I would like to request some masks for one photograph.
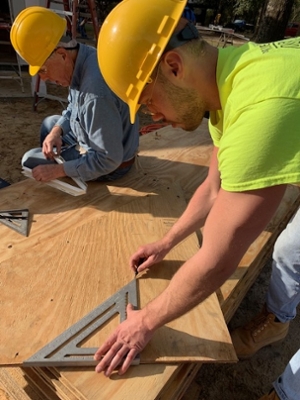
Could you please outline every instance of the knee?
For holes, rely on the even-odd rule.
[[[30,158],[30,154],[32,153],[32,150],[30,150],[26,152],[23,156],[21,160],[21,165],[24,166],[28,166],[27,163],[28,158]]]
[[[57,121],[58,121],[59,117],[58,115],[52,115],[54,116],[49,116],[44,119],[41,125],[41,129],[45,130],[49,130],[47,131],[50,132]]]

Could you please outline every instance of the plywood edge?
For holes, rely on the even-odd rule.
[[[20,368],[0,368],[0,398],[7,400],[45,400],[40,390],[35,387],[28,382],[24,376]]]
[[[185,363],[187,364],[182,364],[178,366],[176,372],[169,381],[164,387],[160,393],[154,400],[161,400],[180,399],[185,392],[192,383],[197,374],[201,367],[202,363]]]

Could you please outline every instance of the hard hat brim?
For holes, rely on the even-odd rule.
[[[42,67],[40,66],[29,66],[29,74],[32,76],[36,75],[40,69]]]

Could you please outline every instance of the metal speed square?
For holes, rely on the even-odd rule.
[[[49,343],[28,359],[23,362],[22,367],[70,367],[95,366],[98,362],[93,357],[97,348],[80,347],[80,345],[97,331],[116,314],[120,314],[120,323],[126,319],[126,307],[129,302],[137,309],[137,287],[136,278],[101,304]],[[139,354],[132,364],[138,365],[140,362]]]
[[[17,209],[15,210],[6,210],[0,211],[0,223],[8,227],[25,236],[28,236],[29,211],[28,209]]]

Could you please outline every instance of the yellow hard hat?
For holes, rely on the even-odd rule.
[[[61,17],[54,12],[44,7],[32,6],[34,7],[29,7],[20,12],[14,21],[10,33],[11,43],[16,51],[29,65],[29,72],[32,76],[36,74],[56,47],[64,33],[66,26],[66,19]]]
[[[187,0],[122,0],[110,13],[105,20],[100,31],[97,48],[98,61],[101,72],[107,84],[115,94],[128,104],[130,111],[130,117],[132,124],[139,107],[138,103],[141,93],[151,74],[163,53],[186,5]]]

